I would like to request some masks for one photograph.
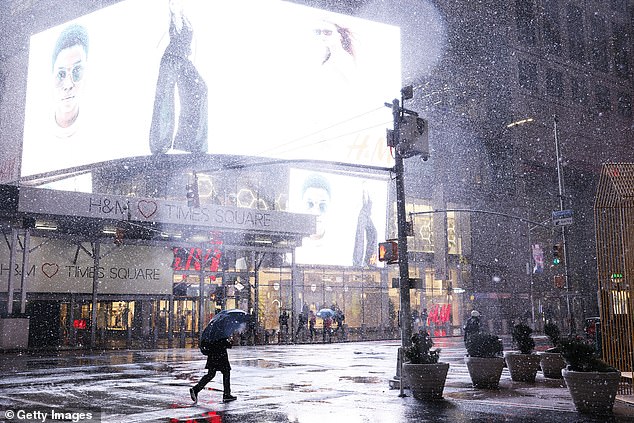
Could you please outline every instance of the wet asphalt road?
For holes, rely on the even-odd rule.
[[[51,353],[45,354],[0,354],[0,421],[21,422],[43,420],[7,419],[4,412],[23,410],[40,413],[39,417],[53,408],[78,412],[91,411],[104,422],[194,421],[218,423],[245,422],[327,422],[331,423],[386,422],[634,422],[634,407],[617,400],[613,416],[587,416],[578,414],[562,381],[546,379],[539,372],[535,384],[513,382],[505,368],[498,391],[473,389],[463,358],[465,352],[460,338],[436,338],[436,347],[442,348],[441,360],[451,363],[442,401],[424,402],[412,398],[407,389],[401,398],[399,389],[390,389],[388,381],[395,375],[398,341],[294,345],[240,346],[229,350],[232,367],[232,390],[239,400],[225,404],[221,402],[222,379],[220,374],[200,393],[198,405],[193,405],[187,390],[204,374],[204,358],[196,349]]]

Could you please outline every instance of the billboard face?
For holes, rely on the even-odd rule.
[[[301,247],[296,248],[296,262],[300,264],[355,266],[378,266],[378,239],[384,240],[388,184],[387,179],[383,180],[365,178],[301,169],[291,169],[289,184],[289,211],[317,215],[316,233],[304,238]]]
[[[32,36],[30,45],[21,175],[26,176],[127,157],[187,153],[232,154],[289,159],[313,159],[383,166],[393,165],[385,139],[385,129],[391,126],[391,111],[384,104],[400,94],[400,31],[396,27],[275,0],[245,0],[223,1],[195,0],[127,0]]]

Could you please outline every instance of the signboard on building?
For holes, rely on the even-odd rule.
[[[306,214],[244,208],[216,206],[188,207],[186,202],[102,194],[89,194],[65,191],[22,187],[19,194],[18,211],[28,213],[68,216],[73,216],[142,222],[189,225],[220,229],[227,229],[260,232],[289,233],[307,235],[314,233],[316,224],[316,217]]]
[[[59,239],[33,237],[30,244],[39,246],[30,252],[26,271],[28,279],[28,292],[71,293],[93,293],[93,277],[96,271],[98,280],[98,294],[172,294],[173,272],[170,266],[173,254],[170,247],[144,246],[123,246],[112,249],[108,254],[104,254],[99,263],[99,267],[95,269],[94,260],[88,253],[90,246],[83,249],[78,244]],[[15,277],[19,279],[22,271],[21,256],[12,270],[9,265],[9,249],[0,249],[0,292],[8,292],[8,272],[13,272]]]

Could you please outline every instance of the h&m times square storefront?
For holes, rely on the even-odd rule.
[[[28,55],[16,57],[6,80],[28,82],[24,104],[12,104],[12,95],[2,100],[7,110],[24,110],[23,138],[14,140],[11,130],[0,141],[6,151],[21,150],[19,173],[12,178],[21,188],[18,208],[1,227],[6,241],[0,249],[0,305],[6,313],[31,315],[30,330],[33,346],[130,345],[137,343],[190,342],[218,309],[239,308],[253,314],[255,325],[247,342],[277,342],[280,313],[289,313],[289,332],[295,335],[300,312],[332,307],[342,310],[347,340],[398,337],[399,290],[392,282],[399,275],[396,266],[377,262],[377,242],[396,237],[395,201],[390,171],[394,163],[384,132],[393,119],[385,103],[400,94],[401,84],[399,27],[285,2],[273,1],[247,2],[254,13],[244,15],[245,2],[189,1],[181,13],[187,16],[198,47],[187,68],[196,70],[195,84],[188,87],[165,86],[164,47],[156,44],[169,29],[170,10],[151,0],[125,0],[66,22],[55,22],[28,36]],[[414,314],[427,310],[427,324],[439,335],[450,333],[462,322],[464,282],[470,278],[461,257],[468,256],[469,221],[450,214],[415,216],[410,244],[410,277],[417,282],[410,295]],[[70,31],[91,42],[78,48],[82,63],[55,74],[58,87],[67,83],[83,87],[81,129],[51,132],[53,103],[40,97],[51,88],[51,54]],[[408,212],[431,211],[429,196],[407,198]],[[197,188],[199,204],[188,204],[186,186]],[[125,72],[113,72],[111,64],[125,58]],[[144,21],[144,33],[139,37],[138,20]],[[305,333],[299,333],[299,341],[309,341]],[[230,32],[231,44],[221,44]]]
[[[300,312],[336,308],[345,314],[344,329],[333,340],[387,339],[398,337],[399,288],[392,282],[398,275],[397,265],[386,266],[376,261],[377,245],[362,216],[363,195],[351,215],[337,214],[337,218],[348,219],[351,229],[310,214],[207,204],[203,196],[198,214],[183,201],[77,193],[34,188],[21,188],[18,213],[28,215],[21,228],[4,226],[5,247],[0,250],[0,270],[3,313],[7,311],[10,284],[14,315],[21,311],[21,285],[26,287],[24,310],[30,318],[30,347],[77,347],[86,346],[127,347],[154,345],[186,345],[196,341],[200,330],[218,310],[239,308],[253,314],[254,326],[243,337],[244,343],[289,342],[322,342],[323,320],[318,318],[314,337],[304,328],[296,338],[280,334],[279,316],[285,311],[289,316],[289,334],[296,334]],[[410,277],[417,282],[411,293],[411,308],[415,316],[427,308],[427,325],[436,336],[451,334],[461,325],[464,300],[461,288],[468,274],[459,270],[460,221],[448,215],[448,271],[446,280],[434,279],[432,214],[415,217],[415,234],[410,239]],[[319,176],[328,179],[349,178],[366,187],[368,183],[384,184],[384,201],[371,193],[378,206],[389,197],[388,181],[383,178],[322,171]],[[324,245],[313,246],[311,237],[323,225],[340,225],[331,242],[324,237]],[[103,216],[103,205],[126,204],[124,221]],[[177,222],[205,215],[216,216],[212,223],[182,224]],[[378,233],[387,231],[379,215],[369,214]],[[411,211],[430,209],[422,204],[407,204]],[[271,231],[252,228],[265,221]],[[329,257],[342,263],[306,263],[310,260],[327,262]],[[47,214],[33,213],[47,203]],[[262,174],[247,171],[250,179]],[[277,166],[263,171],[274,172],[281,168]],[[326,248],[324,257],[319,254],[320,248]],[[304,174],[302,168],[289,171]],[[389,215],[395,215],[393,201]]]

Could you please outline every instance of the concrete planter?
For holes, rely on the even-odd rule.
[[[543,352],[539,353],[540,359],[540,364],[544,377],[548,378],[557,379],[562,379],[562,371],[566,366],[565,361],[560,353],[555,353]]]
[[[449,367],[449,363],[426,364],[417,364],[405,363],[403,366],[403,375],[404,381],[411,391],[414,398],[424,400],[438,400],[443,398],[443,391]]]
[[[477,357],[465,356],[465,360],[474,388],[494,389],[498,388],[505,361],[500,357]]]
[[[562,374],[571,395],[574,404],[577,411],[581,413],[598,414],[611,414],[620,381],[621,372],[580,372],[563,369]]]
[[[29,318],[0,318],[0,350],[23,350],[28,348],[29,330]]]
[[[537,371],[539,370],[540,362],[540,356],[536,354],[524,354],[517,352],[508,352],[504,354],[506,363],[513,381],[534,383]]]

